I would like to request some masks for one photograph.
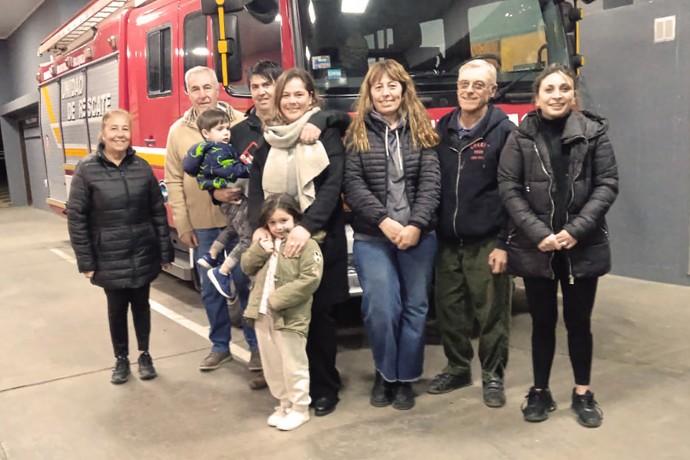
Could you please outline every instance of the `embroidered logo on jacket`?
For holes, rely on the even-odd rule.
[[[489,144],[484,141],[478,141],[473,144],[469,147],[470,151],[470,155],[469,160],[484,160],[485,158],[486,151],[490,148],[490,144]]]

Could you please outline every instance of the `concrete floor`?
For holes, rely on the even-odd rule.
[[[529,354],[529,317],[525,313],[514,316],[507,384],[508,403],[504,409],[488,409],[482,403],[478,368],[474,386],[437,397],[424,393],[425,384],[443,367],[444,359],[440,345],[427,345],[424,380],[417,385],[417,406],[409,412],[372,408],[368,402],[373,367],[369,350],[346,340],[337,360],[345,382],[337,412],[324,418],[316,418],[295,432],[283,433],[265,426],[274,402],[267,391],[250,391],[245,384],[252,376],[238,359],[214,372],[202,374],[196,368],[210,346],[203,337],[167,317],[153,312],[152,351],[160,377],[147,383],[134,378],[121,387],[109,384],[112,363],[103,292],[85,281],[71,261],[65,221],[48,213],[25,208],[0,209],[0,344],[0,460],[67,459],[397,459],[523,459],[532,458],[565,459],[689,459],[690,393],[687,380],[690,368],[690,309],[687,288],[609,276],[602,279],[593,324],[595,338],[594,389],[606,415],[604,425],[597,430],[579,427],[568,409],[572,380],[562,327],[552,379],[552,390],[561,407],[544,424],[523,423],[519,409],[532,378]],[[151,298],[191,322],[207,325],[197,295],[187,285],[164,275],[154,285]]]

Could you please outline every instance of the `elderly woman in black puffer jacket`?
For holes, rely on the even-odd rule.
[[[130,146],[131,118],[127,111],[116,109],[107,112],[103,117],[99,145],[96,153],[89,155],[78,164],[72,179],[67,209],[69,235],[76,257],[79,270],[94,284],[104,288],[107,299],[110,331],[116,362],[110,383],[119,384],[126,382],[129,375],[127,313],[131,305],[140,356],[138,362],[140,377],[144,381],[157,376],[149,353],[150,317],[149,297],[150,283],[160,274],[161,266],[173,261],[173,250],[168,231],[167,217],[160,188],[149,164],[135,154]]]
[[[522,408],[524,419],[529,422],[543,422],[556,407],[549,389],[549,379],[556,346],[555,333],[558,315],[557,306],[557,290],[560,283],[563,300],[563,315],[568,334],[568,348],[575,381],[571,406],[580,424],[587,427],[597,427],[602,424],[603,414],[589,388],[593,343],[590,325],[598,278],[610,270],[611,260],[605,215],[615,200],[618,192],[618,174],[613,150],[606,133],[607,125],[604,119],[590,113],[576,110],[576,74],[561,65],[553,65],[542,72],[535,81],[535,103],[538,110],[527,115],[518,128],[509,138],[501,154],[498,177],[501,196],[513,223],[508,238],[508,271],[523,278],[532,321],[532,356],[534,383]]]

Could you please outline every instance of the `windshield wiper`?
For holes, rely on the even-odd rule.
[[[445,71],[433,70],[429,70],[427,71],[409,72],[410,77],[414,79],[416,78],[419,79],[446,76],[446,72]]]
[[[532,70],[525,70],[523,74],[520,75],[514,79],[509,82],[496,93],[492,99],[492,101],[500,101],[517,83],[521,81],[526,77],[530,75],[535,71]]]

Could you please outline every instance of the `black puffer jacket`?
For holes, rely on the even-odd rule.
[[[363,153],[348,151],[346,156],[344,189],[346,202],[352,210],[353,217],[352,226],[355,232],[373,236],[385,237],[378,226],[389,215],[386,209],[388,160],[386,154],[386,127],[384,123],[367,115],[365,122],[367,131],[370,150]],[[413,225],[425,232],[434,230],[437,220],[436,212],[440,201],[440,170],[437,152],[432,149],[414,149],[412,145],[412,137],[407,126],[400,139],[405,177],[405,191],[410,208],[409,225]]]
[[[94,271],[93,284],[110,289],[137,288],[153,281],[161,271],[161,264],[172,262],[174,256],[168,228],[167,216],[161,192],[150,165],[130,149],[118,168],[104,156],[101,143],[97,152],[88,156],[78,164],[72,179],[67,209],[69,234],[80,272]]]
[[[618,176],[616,163],[612,147],[606,134],[607,125],[604,119],[587,112],[572,112],[567,120],[561,137],[563,144],[569,146],[570,158],[568,169],[567,216],[564,228],[579,243],[566,253],[571,277],[580,278],[601,276],[610,270],[611,263],[607,224],[604,217],[618,195]],[[513,274],[525,277],[555,278],[551,266],[552,252],[543,253],[536,247],[543,239],[553,233],[553,222],[555,182],[549,154],[537,135],[539,130],[539,115],[532,111],[523,121],[516,132],[511,134],[501,155],[498,176],[500,191],[506,208],[512,220],[508,241],[508,269]]]

